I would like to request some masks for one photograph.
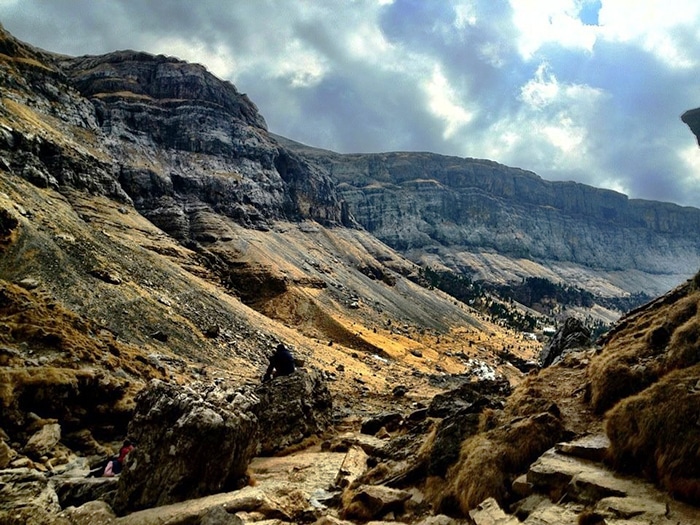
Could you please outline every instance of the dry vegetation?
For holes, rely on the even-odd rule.
[[[700,500],[700,364],[669,373],[648,389],[619,403],[607,413],[606,429],[611,442],[610,458],[615,467],[628,472],[643,473],[679,498],[698,504]]]
[[[611,441],[610,462],[621,470],[643,473],[679,497],[695,503],[700,502],[700,399],[700,300],[700,272],[689,282],[627,317],[605,340],[601,353],[592,361],[589,371],[591,405],[599,412],[606,411],[606,430]]]

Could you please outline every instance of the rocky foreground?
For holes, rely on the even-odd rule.
[[[98,523],[130,524],[339,523],[501,524],[662,523],[694,524],[700,521],[697,408],[700,394],[696,340],[687,339],[699,327],[700,275],[694,281],[627,317],[607,338],[603,347],[593,348],[579,345],[585,338],[579,322],[568,323],[542,354],[554,364],[531,374],[515,391],[504,378],[467,381],[424,402],[412,398],[409,411],[387,410],[365,418],[337,413],[323,373],[305,368],[251,389],[218,381],[179,386],[154,378],[138,395],[127,433],[138,443],[119,478],[89,477],[89,462],[69,452],[64,460],[53,462],[64,450],[60,425],[54,421],[35,422],[37,430],[18,452],[2,440],[0,522],[75,525]],[[394,394],[398,407],[411,394],[398,387]],[[639,341],[636,352],[629,341]]]

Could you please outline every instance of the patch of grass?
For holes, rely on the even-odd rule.
[[[443,485],[437,480],[429,480],[426,484],[426,494],[432,494],[436,511],[454,514],[456,510],[463,515],[487,498],[492,496],[502,505],[506,504],[511,496],[510,489],[513,479],[523,472],[538,456],[551,447],[562,437],[564,429],[561,420],[552,414],[546,412],[526,417],[515,418],[487,432],[473,436],[464,441],[461,449],[459,461],[448,471],[447,482]]]
[[[687,285],[672,302],[659,301],[657,305],[639,313],[622,324],[606,343],[602,352],[592,360],[588,370],[588,377],[590,381],[590,400],[595,412],[602,414],[624,398],[640,392],[654,383],[665,374],[677,369],[691,366],[700,361],[700,317],[697,312],[700,301],[700,291],[693,291]]]
[[[623,400],[607,413],[606,430],[611,442],[610,459],[614,466],[620,470],[642,473],[658,483],[678,497],[696,505],[700,504],[700,424],[698,409],[700,405],[700,365],[696,365],[671,372],[651,387],[636,395]]]

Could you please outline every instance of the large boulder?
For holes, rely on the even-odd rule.
[[[361,521],[368,521],[380,518],[390,512],[401,512],[404,507],[404,503],[411,498],[411,493],[406,491],[396,489],[381,485],[362,485],[357,488],[347,492],[344,498],[346,504],[342,511],[344,517],[350,519],[355,519]]]
[[[207,401],[194,390],[154,380],[136,398],[135,415],[129,426],[129,434],[136,443],[136,449],[129,454],[120,478],[114,505],[115,510],[120,513],[181,501],[223,491],[239,488],[258,445],[257,433],[258,425],[256,417],[247,411],[238,411],[231,407]]]
[[[0,523],[10,525],[45,524],[68,525],[68,522],[58,517],[61,509],[57,495],[50,482],[42,473],[26,468],[0,470]]]
[[[36,459],[48,453],[57,445],[61,438],[61,426],[57,423],[51,423],[43,426],[31,436],[24,448],[24,453]]]
[[[457,388],[435,395],[429,404],[427,415],[431,417],[444,418],[455,415],[466,410],[472,413],[479,412],[485,408],[502,408],[503,401],[511,392],[511,386],[505,378],[496,379],[465,383]]]
[[[300,442],[307,437],[322,433],[329,428],[332,417],[332,399],[326,383],[320,373],[312,369],[299,369],[293,374],[276,378],[258,387],[255,392],[260,401],[256,411],[260,424],[260,454],[269,455]]]
[[[590,345],[591,334],[589,329],[578,319],[571,317],[566,319],[563,325],[555,334],[547,345],[543,349],[539,357],[539,363],[541,367],[546,367],[552,364],[567,351],[578,348],[584,348]]]
[[[428,416],[443,418],[437,424],[428,460],[428,475],[445,476],[447,469],[459,459],[462,442],[468,437],[475,434],[479,431],[480,414],[485,409],[499,409],[503,407],[505,399],[512,391],[507,380],[503,378],[492,380],[485,380],[472,383],[466,383],[455,389],[435,395],[428,408]]]

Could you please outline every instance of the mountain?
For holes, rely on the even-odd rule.
[[[572,182],[548,182],[530,172],[485,160],[442,156],[429,153],[398,152],[394,153],[343,155],[311,148],[280,138],[283,143],[311,160],[338,183],[338,190],[355,219],[371,233],[415,262],[467,273],[477,279],[500,282],[511,282],[533,276],[547,277],[556,282],[572,283],[599,294],[610,295],[639,292],[658,294],[688,278],[698,264],[699,240],[694,234],[700,224],[700,210],[667,203],[629,199],[625,195]]]
[[[187,382],[213,373],[255,382],[264,370],[268,353],[282,339],[303,359],[344,378],[338,385],[348,398],[377,391],[383,395],[367,401],[367,409],[390,393],[399,378],[410,388],[434,390],[426,378],[501,367],[494,354],[506,346],[518,349],[523,359],[532,359],[539,344],[490,322],[484,315],[444,294],[416,282],[421,269],[360,227],[337,192],[335,181],[309,161],[272,138],[253,103],[230,84],[207,73],[203,67],[167,57],[124,51],[98,57],[67,57],[38,50],[3,32],[0,38],[0,212],[3,239],[0,272],[10,312],[23,311],[22,303],[34,305],[17,323],[28,328],[7,339],[23,346],[7,360],[34,367],[47,362],[71,370],[108,366],[108,375],[132,390],[152,376]],[[72,339],[79,336],[57,325],[46,337],[62,341],[58,351],[34,339],[32,326],[43,326],[55,308],[100,340],[85,336],[81,358],[71,361]],[[41,396],[55,387],[55,377],[47,373]],[[508,365],[502,373],[517,379],[522,372]],[[102,356],[105,345],[117,348],[109,358]],[[14,429],[21,421],[0,424]]]

